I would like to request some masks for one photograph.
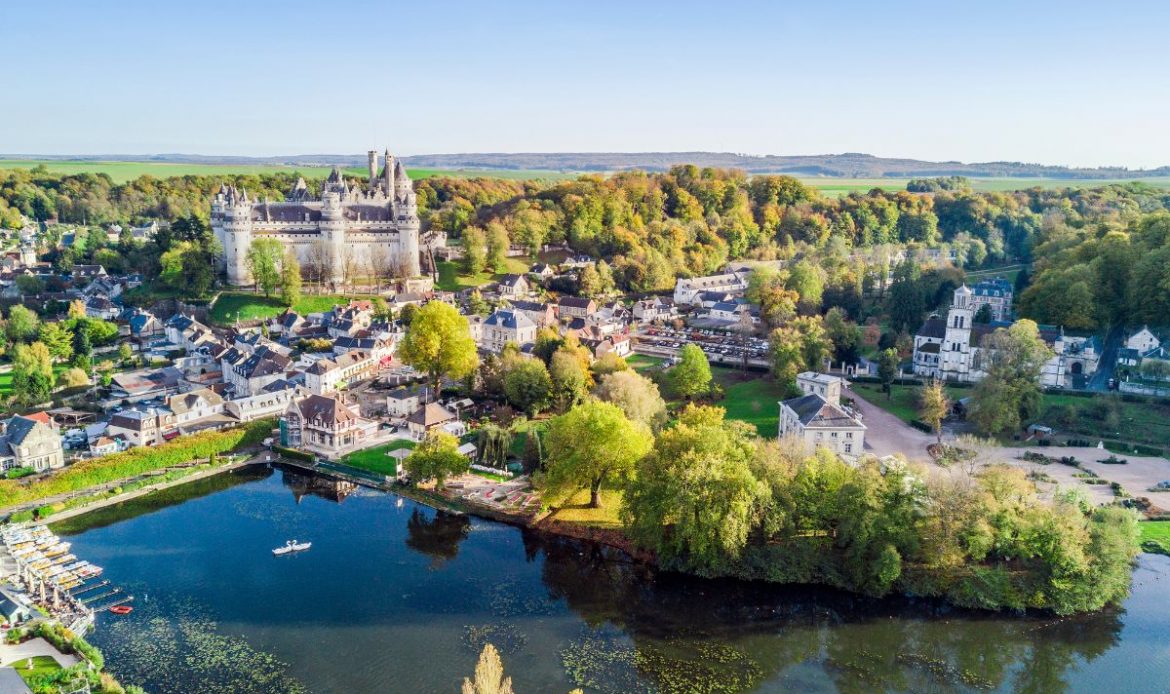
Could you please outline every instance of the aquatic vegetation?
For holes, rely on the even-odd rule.
[[[508,654],[519,652],[527,645],[528,637],[516,625],[509,623],[497,623],[499,624],[466,625],[463,642],[472,651],[478,653],[489,643],[496,647],[501,653]]]
[[[217,622],[204,614],[199,607],[188,602],[156,601],[138,608],[139,618],[113,622],[100,627],[109,634],[103,640],[119,675],[133,681],[142,682],[147,690],[156,694],[183,694],[194,691],[228,691],[238,694],[267,694],[274,691],[295,694],[307,692],[303,684],[287,674],[287,665],[268,653],[256,650],[242,639],[220,633]]]

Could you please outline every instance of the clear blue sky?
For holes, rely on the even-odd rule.
[[[589,1],[477,2],[340,0],[213,2],[74,0],[1,0],[0,153],[186,153],[261,155],[358,152],[387,145],[400,154],[505,151],[727,151],[760,154],[810,154],[852,151],[938,160],[1015,160],[1076,165],[1158,166],[1170,163],[1170,2],[1145,0],[1126,2],[883,2]]]

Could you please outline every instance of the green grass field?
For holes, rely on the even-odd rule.
[[[716,404],[727,409],[727,419],[743,421],[753,425],[760,436],[775,438],[778,434],[779,401],[783,399],[783,390],[773,378],[766,376],[740,381],[738,373],[733,381],[725,381],[725,398]]]
[[[658,368],[665,363],[666,359],[661,357],[639,354],[632,354],[624,358],[626,363],[637,372],[641,373]]]
[[[328,166],[274,166],[147,162],[44,160],[0,160],[0,169],[30,169],[42,165],[50,172],[68,174],[91,173],[105,173],[116,183],[123,183],[145,175],[161,178],[192,175],[210,176],[217,175],[251,175],[296,172],[308,179],[325,178],[333,168]],[[577,173],[542,170],[417,169],[408,169],[409,176],[415,180],[437,176],[464,178],[481,177],[526,180],[532,179],[555,180],[575,178]],[[352,177],[365,178],[367,174],[365,168],[354,167],[345,169],[345,174]]]
[[[10,664],[17,672],[22,679],[27,683],[31,683],[33,679],[39,676],[54,673],[63,669],[52,656],[34,656],[31,658],[32,664],[32,669],[27,668],[28,659],[17,660]]]
[[[1144,521],[1139,524],[1141,545],[1145,551],[1166,554],[1170,554],[1170,521]]]
[[[851,389],[858,395],[870,403],[893,414],[904,421],[909,422],[918,418],[918,404],[917,399],[921,386],[892,384],[889,400],[882,391],[879,383],[870,383],[856,382],[851,385]],[[953,402],[970,394],[971,389],[955,389],[947,386],[946,390],[948,398]]]
[[[297,172],[307,178],[323,178],[331,171],[330,166],[273,166],[146,162],[52,160],[14,160],[0,160],[0,169],[29,169],[41,165],[56,173],[106,173],[118,184],[145,175],[161,178],[190,175],[229,175]],[[1091,187],[1136,180],[1158,187],[1170,189],[1170,176],[1154,178],[1090,180],[1039,178],[971,178],[973,189],[981,191],[1007,191],[1031,188]],[[407,168],[410,177],[416,180],[436,176],[467,178],[483,177],[522,180],[563,180],[577,178],[585,173],[568,171],[519,169],[515,170]],[[836,197],[855,191],[864,192],[876,188],[892,191],[904,190],[909,178],[845,178],[797,176],[803,183],[820,191],[827,196]],[[362,178],[366,177],[366,169],[359,167],[345,168],[347,176]]]
[[[221,325],[228,325],[238,319],[244,321],[269,318],[277,316],[284,312],[287,308],[278,297],[265,297],[259,294],[228,292],[222,293],[211,310],[210,317],[212,322]],[[293,306],[294,310],[302,315],[327,311],[337,304],[345,304],[352,298],[359,298],[343,295],[312,295],[303,297]]]
[[[460,274],[458,262],[452,261],[441,261],[437,263],[439,279],[435,287],[441,291],[450,291],[455,292],[489,283],[499,278],[502,274],[481,273],[474,275],[468,275]],[[528,266],[527,262],[521,258],[506,258],[505,263],[505,274],[522,274],[527,272]]]
[[[397,460],[388,456],[388,452],[401,449],[413,449],[415,445],[414,441],[404,440],[394,440],[387,444],[355,452],[343,457],[341,463],[380,474],[393,476],[397,474],[396,464]]]
[[[1093,439],[1116,439],[1121,441],[1170,448],[1170,406],[1161,401],[1143,402],[1127,402],[1117,396],[1100,396],[1089,398],[1058,394],[1045,394],[1043,411],[1037,421],[1055,427],[1058,431]]]

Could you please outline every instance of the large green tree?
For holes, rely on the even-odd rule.
[[[707,356],[700,347],[692,343],[686,343],[679,352],[679,362],[668,371],[671,388],[676,395],[690,400],[697,396],[709,394],[711,388],[712,374]]]
[[[977,367],[987,375],[974,388],[971,418],[982,433],[994,435],[1003,435],[1019,430],[1026,420],[1039,414],[1042,401],[1040,378],[1044,364],[1052,357],[1052,351],[1040,336],[1037,324],[1027,319],[1018,321],[1009,328],[1000,328],[985,338],[978,353]]]
[[[277,239],[261,237],[253,240],[246,254],[245,259],[248,270],[257,286],[263,291],[266,297],[271,295],[281,284],[281,262],[284,251],[283,245]]]
[[[548,370],[541,360],[521,357],[517,357],[506,366],[503,382],[504,393],[509,403],[530,416],[534,416],[549,406],[552,396],[553,384]]]
[[[474,341],[471,337],[467,319],[459,314],[455,308],[441,301],[431,301],[413,313],[406,334],[399,347],[398,354],[403,362],[427,374],[434,393],[439,393],[442,376],[457,380],[470,375],[479,364]]]
[[[470,460],[458,451],[459,442],[456,437],[446,432],[437,429],[429,431],[425,438],[407,457],[403,462],[404,468],[414,481],[420,481],[434,479],[438,487],[443,487],[447,478],[466,472],[469,468]]]
[[[281,299],[285,305],[291,307],[297,304],[301,296],[302,282],[301,268],[295,253],[292,249],[287,249],[284,253],[281,263],[280,272],[280,287]]]
[[[544,438],[547,464],[545,493],[550,501],[561,502],[580,489],[590,490],[590,507],[597,508],[601,507],[600,491],[603,484],[616,482],[632,470],[636,462],[649,451],[653,442],[653,436],[645,425],[631,421],[615,404],[590,400],[551,420]]]
[[[653,431],[659,431],[666,422],[666,405],[660,394],[658,386],[654,382],[632,370],[627,369],[603,374],[593,393],[599,399],[617,405],[632,420],[645,424]]]

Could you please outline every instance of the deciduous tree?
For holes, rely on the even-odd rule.
[[[589,400],[550,422],[545,438],[547,475],[545,481],[547,498],[554,501],[566,499],[579,489],[587,488],[590,492],[590,507],[597,508],[601,507],[600,492],[603,484],[615,482],[633,469],[635,463],[649,451],[654,438],[645,425],[631,421],[616,405],[596,400]]]
[[[398,353],[403,362],[423,372],[428,374],[433,393],[439,393],[443,375],[458,381],[474,371],[478,363],[475,343],[471,337],[467,319],[459,314],[455,308],[441,301],[431,301],[416,312],[410,319],[409,327],[399,349]],[[406,311],[404,307],[402,318],[406,319]]]
[[[425,480],[434,479],[438,487],[443,487],[448,477],[466,472],[469,468],[470,461],[458,451],[459,442],[455,436],[437,429],[430,430],[424,439],[403,462],[404,467],[413,480]]]
[[[704,395],[710,392],[712,377],[710,366],[706,355],[701,348],[692,343],[686,343],[679,352],[679,362],[669,370],[669,378],[673,392],[680,397],[690,400],[697,396]]]

